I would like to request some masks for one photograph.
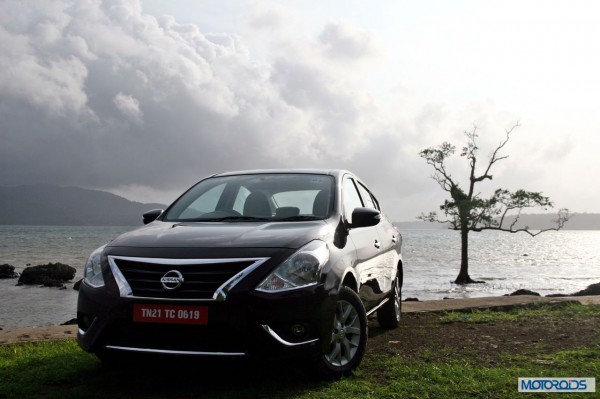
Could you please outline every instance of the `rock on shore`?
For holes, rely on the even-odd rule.
[[[566,297],[589,296],[596,296],[600,295],[600,283],[594,283],[582,290],[571,294],[555,294],[545,295],[548,297]]]
[[[15,270],[14,266],[7,264],[4,264],[0,265],[0,279],[8,279],[15,278],[19,277],[19,275]]]
[[[510,296],[528,295],[535,296],[540,296],[540,294],[536,292],[530,290],[524,289],[520,289],[518,290],[513,292],[513,293],[507,295]]]
[[[64,283],[70,281],[75,277],[76,269],[68,265],[60,263],[49,263],[47,264],[28,267],[24,269],[19,278],[18,285],[42,285],[48,287],[62,287]]]
[[[600,295],[600,283],[596,283],[590,285],[586,288],[585,289],[572,294],[570,295],[573,296],[583,296],[596,295]]]

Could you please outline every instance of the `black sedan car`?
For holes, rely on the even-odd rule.
[[[220,357],[287,355],[302,357],[324,376],[335,378],[348,373],[361,363],[367,340],[367,317],[376,312],[381,327],[394,328],[399,324],[401,309],[401,291],[403,276],[400,233],[384,215],[376,198],[359,178],[346,171],[336,170],[261,170],[216,174],[197,183],[165,210],[154,210],[144,214],[145,226],[122,235],[92,253],[86,264],[78,300],[78,341],[81,347],[105,360],[129,353]]]

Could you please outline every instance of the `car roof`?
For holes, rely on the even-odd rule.
[[[226,172],[214,174],[210,177],[225,176],[243,175],[252,174],[321,174],[333,176],[339,178],[346,174],[356,175],[346,170],[338,169],[257,169],[253,170],[247,170]]]

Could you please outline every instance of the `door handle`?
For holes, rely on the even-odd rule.
[[[380,249],[381,246],[378,240],[375,240],[374,246],[378,249]]]

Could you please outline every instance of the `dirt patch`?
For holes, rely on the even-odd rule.
[[[600,342],[600,317],[590,317],[574,320],[567,315],[536,316],[514,321],[499,321],[482,323],[464,322],[442,323],[442,315],[435,313],[404,313],[400,328],[393,330],[382,330],[374,322],[370,328],[370,336],[367,349],[371,354],[400,356],[408,360],[413,359],[423,361],[445,362],[463,359],[468,360],[471,364],[492,365],[499,363],[507,355],[549,354],[564,350],[575,349],[594,342]]]

